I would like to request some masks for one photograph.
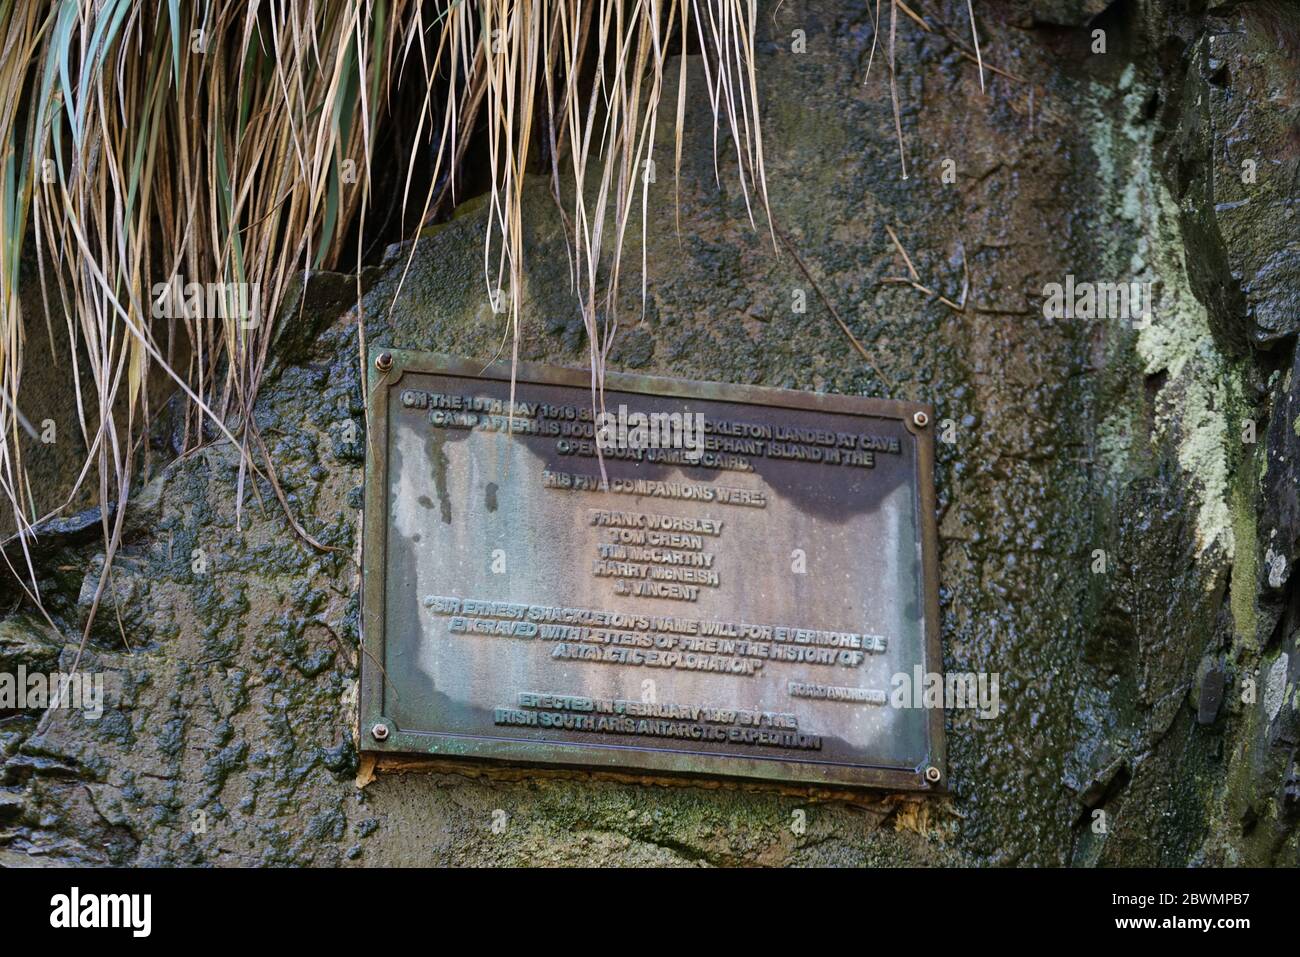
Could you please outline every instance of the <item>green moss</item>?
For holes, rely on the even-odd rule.
[[[1254,491],[1253,471],[1248,465],[1239,470],[1232,491],[1232,519],[1234,539],[1236,544],[1232,578],[1230,584],[1230,604],[1234,625],[1234,634],[1237,642],[1251,648],[1257,646],[1258,616],[1256,604],[1256,584],[1258,579],[1257,556],[1257,515]]]

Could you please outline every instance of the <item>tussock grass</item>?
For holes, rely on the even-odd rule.
[[[251,411],[267,360],[273,323],[209,315],[160,320],[155,317],[154,284],[178,275],[183,283],[240,284],[252,289],[251,314],[274,318],[296,271],[333,266],[339,259],[338,237],[366,198],[366,188],[344,189],[345,171],[364,163],[371,104],[380,98],[389,29],[380,6],[367,3],[168,3],[0,0],[0,34],[6,47],[0,77],[5,93],[0,132],[6,151],[4,190],[4,266],[0,273],[0,390],[6,396],[0,466],[24,551],[38,517],[22,474],[18,433],[22,343],[32,317],[23,317],[18,292],[21,249],[31,217],[47,320],[67,323],[69,383],[88,457],[77,484],[94,477],[100,502],[125,505],[150,416],[148,383],[154,375],[168,376],[189,398],[186,445],[204,442],[203,424],[241,449],[240,498],[249,472],[262,470],[275,482],[269,461],[255,464]],[[104,535],[110,562],[120,540],[125,509],[104,510]]]
[[[65,323],[71,344],[66,371],[87,455],[76,484],[94,483],[100,502],[125,505],[146,446],[152,380],[168,379],[188,398],[185,447],[224,438],[241,450],[237,501],[261,475],[285,504],[252,416],[279,314],[295,276],[317,269],[359,268],[371,182],[372,148],[397,81],[413,76],[425,86],[420,131],[436,145],[424,197],[410,194],[419,155],[412,151],[402,209],[430,211],[455,183],[471,137],[483,136],[490,169],[490,222],[483,277],[490,296],[504,289],[510,354],[517,359],[524,254],[521,209],[526,170],[548,163],[557,200],[562,176],[575,182],[565,214],[574,288],[589,334],[594,403],[599,403],[607,355],[619,326],[620,252],[638,207],[643,229],[664,78],[671,56],[700,49],[716,127],[728,130],[750,219],[767,204],[754,49],[757,0],[279,0],[249,3],[220,0],[0,0],[0,382],[0,491],[13,511],[24,568],[9,564],[37,600],[28,544],[41,520],[21,460],[23,342],[42,317],[24,316],[19,295],[25,240],[34,243],[46,324]],[[156,317],[153,289],[177,275],[182,283],[248,284],[259,323],[232,317]],[[675,109],[675,172],[681,165],[687,63],[682,56]],[[124,506],[102,511],[109,569],[122,535]]]
[[[500,295],[508,320],[506,332],[512,361],[518,358],[524,252],[521,215],[524,174],[539,143],[550,161],[552,186],[563,213],[569,244],[571,276],[588,335],[594,405],[601,403],[606,359],[618,330],[623,244],[638,206],[644,240],[655,139],[666,69],[673,54],[680,54],[675,115],[674,181],[680,170],[686,102],[687,55],[693,40],[703,52],[704,79],[715,121],[715,158],[719,123],[727,124],[751,226],[756,204],[766,211],[767,197],[754,50],[757,9],[756,0],[481,0],[476,4],[440,2],[436,31],[427,30],[420,15],[403,55],[415,55],[445,82],[448,108],[443,112],[433,184],[439,183],[443,164],[462,156],[471,130],[485,117],[491,173],[490,236],[485,248],[484,275],[490,295]],[[571,206],[564,209],[559,185],[563,176],[573,183]],[[434,96],[426,97],[421,122],[433,122]],[[424,200],[425,215],[437,198],[432,185]],[[647,295],[643,240],[642,303]]]

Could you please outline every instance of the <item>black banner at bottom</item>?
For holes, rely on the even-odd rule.
[[[689,934],[696,941],[717,937],[730,947],[774,942],[778,933],[811,939],[857,927],[874,945],[900,943],[930,947],[997,939],[1034,938],[1046,930],[1059,940],[1086,941],[1101,936],[1183,939],[1192,934],[1230,946],[1235,936],[1261,930],[1280,932],[1290,924],[1288,903],[1296,898],[1295,872],[1247,870],[1100,870],[633,871],[536,870],[424,871],[420,870],[36,869],[0,871],[0,924],[10,939],[134,946],[274,944],[374,944],[376,931],[421,935],[435,931],[448,944],[449,920],[498,946],[513,932],[529,947],[622,946],[658,933]],[[557,932],[570,940],[542,943]]]

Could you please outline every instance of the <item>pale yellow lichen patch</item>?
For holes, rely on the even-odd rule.
[[[1156,398],[1151,442],[1173,442],[1186,482],[1199,499],[1195,527],[1198,556],[1213,554],[1220,560],[1231,560],[1234,551],[1229,444],[1233,425],[1229,412],[1237,390],[1231,369],[1214,344],[1206,310],[1191,291],[1175,202],[1149,162],[1153,125],[1140,120],[1141,107],[1151,92],[1130,66],[1119,79],[1118,92],[1123,96],[1125,122],[1117,134],[1111,123],[1100,118],[1091,140],[1100,182],[1121,195],[1120,218],[1131,224],[1144,238],[1115,275],[1098,277],[1106,281],[1152,283],[1158,290],[1150,318],[1135,317],[1136,349],[1147,375],[1165,374],[1166,378]],[[1118,475],[1133,445],[1125,446],[1123,421],[1109,416],[1099,430],[1099,451],[1109,474]],[[1099,97],[1110,93],[1099,88]]]
[[[1229,414],[1235,395],[1232,370],[1213,342],[1205,307],[1196,299],[1187,282],[1181,242],[1176,242],[1176,210],[1163,184],[1151,182],[1151,214],[1159,241],[1153,244],[1157,269],[1161,277],[1161,291],[1153,319],[1138,335],[1137,349],[1148,375],[1164,372],[1168,377],[1157,399],[1156,431],[1158,436],[1171,435],[1177,444],[1177,460],[1201,498],[1196,521],[1196,542],[1199,556],[1216,545],[1229,561],[1235,553],[1232,514],[1229,499],[1231,491],[1230,440],[1234,433]]]
[[[1199,488],[1201,498],[1196,525],[1198,553],[1203,553],[1214,544],[1220,544],[1229,560],[1233,557],[1235,540],[1228,498],[1230,490],[1230,470],[1227,447],[1229,427],[1224,409],[1228,401],[1222,379],[1203,381],[1198,378],[1186,383],[1176,415],[1179,439],[1178,452],[1179,464]],[[1223,370],[1206,371],[1207,379]]]

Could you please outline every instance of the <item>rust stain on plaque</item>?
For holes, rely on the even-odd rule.
[[[621,375],[607,376],[603,419],[594,416],[587,372],[520,365],[511,416],[509,368],[428,354],[376,350],[370,357],[371,442],[366,479],[361,727],[363,751],[853,787],[939,788],[944,774],[943,710],[894,706],[894,676],[916,679],[940,672],[931,415],[920,404]]]

